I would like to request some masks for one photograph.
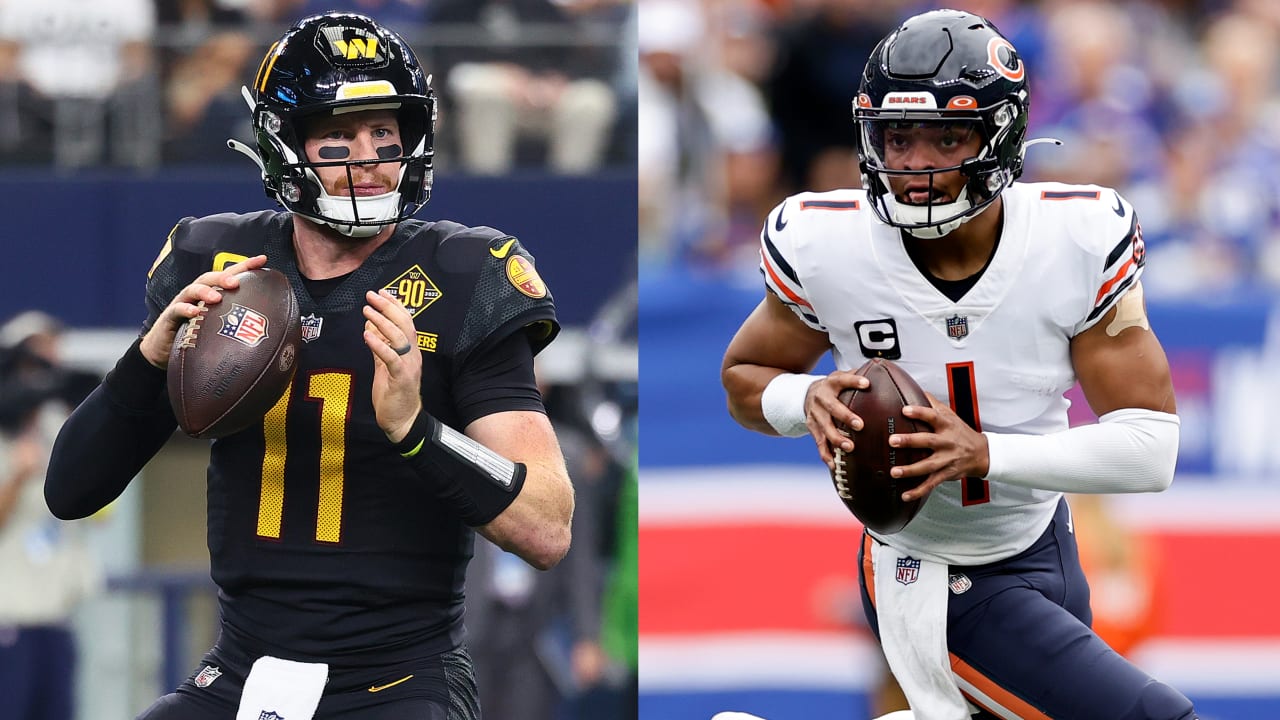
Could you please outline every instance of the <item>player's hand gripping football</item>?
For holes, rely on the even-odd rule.
[[[237,275],[247,270],[263,267],[267,261],[266,255],[258,255],[231,265],[220,271],[206,272],[180,291],[159,316],[140,344],[140,351],[150,364],[160,369],[167,369],[170,352],[179,328],[188,320],[206,312],[208,307],[222,300],[221,289],[231,290],[239,286]]]
[[[902,412],[909,417],[924,422],[933,428],[934,432],[898,433],[890,436],[889,442],[892,447],[926,448],[933,451],[929,457],[918,462],[891,470],[892,477],[910,477],[926,475],[926,479],[915,488],[902,494],[902,499],[907,502],[924,497],[942,482],[967,477],[984,477],[990,469],[987,438],[966,423],[947,405],[941,403],[931,394],[926,394],[932,407],[906,406]]]
[[[855,372],[838,370],[813,383],[808,390],[805,401],[806,425],[817,445],[820,456],[829,469],[833,467],[835,447],[839,447],[846,452],[851,452],[855,446],[853,440],[838,428],[838,423],[857,431],[863,428],[863,420],[840,401],[839,394],[847,389],[864,389],[868,387],[868,380]]]
[[[366,320],[363,340],[373,353],[374,371],[372,399],[378,424],[393,443],[401,441],[410,429],[421,408],[421,383],[422,361],[412,316],[390,292],[384,289],[378,292],[368,291],[363,313]]]

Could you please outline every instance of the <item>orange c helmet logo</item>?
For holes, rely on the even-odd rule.
[[[1013,46],[1005,39],[1001,37],[992,37],[988,44],[988,64],[1002,76],[1013,81],[1022,80],[1025,76],[1025,67]]]
[[[967,110],[977,108],[977,100],[971,96],[964,95],[951,98],[948,102],[946,108],[948,109]]]

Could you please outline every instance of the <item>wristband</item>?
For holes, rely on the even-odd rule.
[[[394,446],[421,478],[431,484],[440,498],[453,507],[464,522],[473,527],[489,523],[513,502],[522,490],[528,468],[522,463],[515,463],[439,421],[423,409],[418,414],[405,438]]]
[[[765,420],[780,435],[786,437],[799,437],[809,433],[806,424],[805,400],[810,386],[825,376],[818,375],[783,373],[773,378],[766,386],[761,396],[761,409]]]

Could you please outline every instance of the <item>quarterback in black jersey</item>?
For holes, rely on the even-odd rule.
[[[299,304],[304,331],[295,380],[259,425],[212,442],[208,478],[208,542],[222,616],[219,641],[183,685],[141,714],[148,720],[464,719],[480,717],[463,630],[463,583],[476,532],[542,570],[555,565],[568,549],[574,491],[535,383],[532,359],[558,332],[552,298],[518,240],[491,228],[409,219],[430,195],[435,99],[415,56],[398,35],[361,15],[330,13],[301,20],[270,48],[245,96],[252,106],[257,147],[229,143],[259,163],[266,191],[288,210],[184,219],[173,229],[149,275],[145,330],[99,387],[76,411],[58,435],[45,492],[52,512],[65,519],[84,518],[115,498],[170,436],[177,425],[166,395],[165,369],[174,335],[183,321],[213,309],[242,270],[270,265],[288,275]]]

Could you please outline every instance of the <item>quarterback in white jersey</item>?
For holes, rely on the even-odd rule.
[[[1022,57],[988,20],[968,13],[942,9],[911,17],[877,45],[868,61],[853,108],[863,189],[798,194],[780,203],[766,218],[760,241],[765,297],[730,341],[721,370],[730,412],[741,425],[766,434],[814,438],[820,458],[830,466],[836,449],[850,452],[863,421],[837,398],[846,389],[868,387],[854,370],[870,358],[889,358],[906,370],[930,396],[930,407],[908,406],[903,412],[933,430],[890,435],[890,446],[929,449],[927,458],[890,472],[921,482],[902,497],[925,500],[919,513],[897,534],[865,533],[859,561],[863,610],[916,717],[943,720],[982,718],[1091,718],[1187,720],[1197,717],[1189,699],[1126,661],[1092,632],[1088,589],[1063,493],[1160,492],[1172,483],[1180,428],[1167,359],[1147,320],[1140,284],[1146,255],[1136,211],[1115,190],[1099,186],[1016,182],[1022,171],[1030,96]],[[1099,423],[1070,428],[1064,393],[1078,382]],[[827,375],[808,374],[829,351],[838,369]]]
[[[980,431],[1046,435],[1068,429],[1066,391],[1075,384],[1070,340],[1098,323],[1126,293],[1138,286],[1144,263],[1141,231],[1134,211],[1115,191],[1101,187],[1014,183],[1001,194],[1003,221],[999,243],[974,285],[955,302],[925,277],[905,248],[900,231],[878,220],[862,190],[804,193],[787,199],[772,211],[762,233],[762,269],[767,289],[812,329],[828,336],[837,369],[850,371],[872,356],[895,360],[926,390]],[[1025,549],[1045,530],[1061,493],[1032,487],[993,484],[977,477],[936,486],[917,516],[891,541],[901,549],[938,562],[969,565],[999,561]]]

